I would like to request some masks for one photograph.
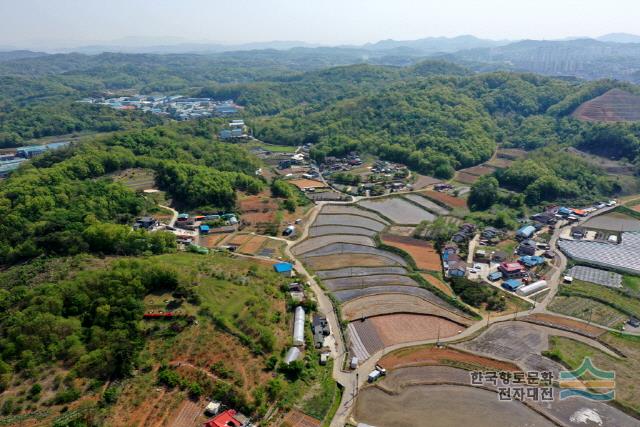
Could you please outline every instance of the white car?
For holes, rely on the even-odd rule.
[[[469,273],[473,274],[477,274],[478,272],[479,271],[474,268],[470,268],[469,271]]]

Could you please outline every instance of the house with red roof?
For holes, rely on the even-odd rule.
[[[237,411],[230,409],[219,414],[215,417],[203,424],[203,427],[242,427],[244,423],[242,423],[236,419]]]
[[[526,271],[525,267],[521,264],[517,262],[504,262],[499,265],[498,269],[502,274],[503,279],[513,279],[522,278]]]

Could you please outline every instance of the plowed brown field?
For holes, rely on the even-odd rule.
[[[508,362],[504,362],[489,358],[475,355],[461,351],[449,348],[423,347],[416,347],[418,348],[400,350],[389,354],[383,357],[379,362],[381,366],[389,370],[409,366],[416,366],[427,365],[434,366],[441,365],[462,364],[474,367],[479,367],[498,370],[511,371],[518,371],[521,369],[516,365]]]
[[[450,296],[454,296],[454,293],[450,287],[446,284],[437,278],[430,274],[426,273],[421,273],[421,276],[430,283],[430,284],[444,292],[446,294]]]
[[[434,339],[454,336],[464,330],[464,327],[449,320],[434,316],[417,314],[392,314],[388,315],[376,316],[366,320],[372,322],[385,347],[402,343]]]
[[[381,237],[383,242],[388,245],[396,247],[405,251],[414,259],[418,268],[424,270],[440,271],[441,267],[439,254],[437,252],[430,243],[423,240],[415,239],[410,237],[398,236],[390,234],[383,234]]]
[[[466,202],[464,199],[458,198],[448,195],[448,194],[430,190],[426,190],[422,194],[431,199],[442,203],[452,208],[462,208],[466,207]]]

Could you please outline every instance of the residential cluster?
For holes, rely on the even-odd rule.
[[[351,152],[342,157],[328,156],[319,166],[319,170],[327,181],[334,187],[348,194],[364,196],[377,196],[400,191],[411,190],[413,185],[409,182],[411,175],[407,167],[401,164],[380,160],[368,164],[364,163],[360,156],[357,152]]]
[[[81,103],[104,105],[117,110],[138,110],[155,114],[168,116],[177,120],[188,120],[218,116],[232,115],[238,113],[242,107],[238,106],[231,100],[219,101],[209,98],[202,98],[186,97],[179,95],[172,95],[168,96],[160,95],[135,95],[133,96],[125,96],[110,98],[99,97],[81,99]]]
[[[219,136],[220,138],[225,140],[239,138],[249,138],[248,128],[245,124],[243,120],[239,119],[235,119],[228,123],[228,127],[220,131]]]
[[[22,163],[30,159],[47,151],[63,148],[69,145],[70,141],[60,141],[42,145],[27,146],[16,148],[14,152],[0,155],[0,178],[5,178],[18,168]]]

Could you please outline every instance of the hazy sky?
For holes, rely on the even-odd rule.
[[[412,39],[430,36],[451,36],[467,34],[496,39],[518,39],[525,38],[544,39],[574,36],[596,36],[611,32],[639,32],[640,0],[324,0],[23,0],[0,0],[0,45],[29,46],[40,43],[43,48],[58,44],[79,45],[128,37],[177,37],[188,40],[233,43],[256,41],[291,40],[328,44],[361,43],[383,39]]]

